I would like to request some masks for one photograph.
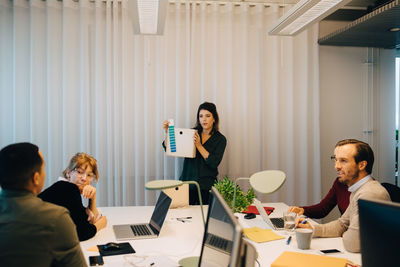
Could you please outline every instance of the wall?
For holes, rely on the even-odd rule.
[[[336,175],[335,169],[330,157],[333,153],[334,146],[338,140],[349,138],[355,138],[369,142],[374,150],[376,159],[374,166],[373,176],[381,182],[385,181],[394,183],[394,113],[395,104],[394,77],[394,50],[389,50],[353,47],[319,46],[320,82],[320,110],[321,162],[322,197],[326,195],[331,187]],[[363,101],[365,101],[365,90],[363,90],[363,84],[365,77],[365,62],[373,62],[373,76],[370,80],[372,91],[371,97],[372,133],[367,134],[362,131],[366,130]],[[327,222],[340,216],[337,207],[323,222]],[[320,24],[320,28],[327,26]]]
[[[377,148],[378,164],[375,170],[379,173],[378,181],[385,182],[394,183],[395,178],[394,175],[395,171],[394,167],[395,159],[395,99],[395,50],[379,49],[379,56],[377,60],[378,90],[378,108],[377,121],[378,141],[379,147]]]

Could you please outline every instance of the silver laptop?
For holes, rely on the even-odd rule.
[[[266,212],[262,204],[258,199],[254,199],[254,203],[262,218],[272,229],[276,230],[280,230],[284,229],[284,221],[282,217],[270,218]]]
[[[113,225],[113,229],[117,240],[124,240],[139,239],[154,238],[158,237],[167,214],[172,200],[162,190],[159,196],[151,218],[149,223],[130,224],[122,225]]]

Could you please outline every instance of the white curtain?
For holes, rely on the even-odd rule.
[[[134,36],[126,1],[114,1],[30,0],[0,0],[0,147],[15,142],[28,141],[38,144],[45,157],[47,176],[46,187],[55,182],[73,154],[82,151],[93,155],[99,161],[100,179],[97,185],[100,206],[154,204],[155,193],[144,190],[145,182],[155,179],[178,179],[182,166],[182,159],[166,157],[161,145],[164,135],[161,122],[172,117],[177,126],[183,128],[193,127],[198,105],[205,101],[216,103],[220,118],[220,131],[226,136],[228,141],[223,160],[219,167],[220,179],[226,175],[232,178],[247,177],[258,171],[269,169],[281,169],[288,175],[283,189],[271,196],[260,196],[263,201],[281,201],[291,204],[310,204],[320,199],[319,103],[317,27],[313,27],[295,37],[268,36],[267,30],[283,11],[278,5],[220,3],[170,3],[163,36]]]

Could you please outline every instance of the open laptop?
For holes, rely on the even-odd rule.
[[[280,230],[284,229],[284,221],[282,217],[270,218],[266,212],[262,204],[258,199],[254,199],[254,203],[262,218],[272,229],[276,230]]]
[[[215,187],[212,187],[211,191],[206,224],[201,249],[200,258],[197,267],[224,267],[229,266],[233,267],[242,266],[241,252],[242,242],[242,227],[230,208],[219,192]]]
[[[150,238],[154,238],[158,237],[167,214],[172,200],[162,191],[161,191],[151,218],[149,223],[128,224],[124,225],[113,225],[113,229],[117,240],[143,239]]]

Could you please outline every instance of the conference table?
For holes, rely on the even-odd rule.
[[[86,259],[89,265],[88,257],[91,256],[99,255],[99,252],[94,251],[97,245],[105,244],[109,242],[129,242],[135,251],[135,254],[129,254],[103,257],[104,261],[104,266],[112,266],[155,267],[160,266],[165,267],[179,266],[178,261],[183,258],[200,255],[201,248],[204,229],[200,208],[199,206],[191,206],[169,210],[160,234],[157,238],[136,240],[116,241],[112,225],[138,223],[148,223],[155,206],[129,206],[127,207],[101,207],[99,209],[103,215],[107,216],[108,223],[107,227],[98,232],[94,238],[80,243]],[[285,230],[275,231],[286,238],[283,239],[260,243],[249,241],[257,249],[259,266],[268,266],[285,251],[291,251],[323,255],[319,251],[322,249],[337,249],[342,252],[331,254],[328,256],[345,258],[356,264],[361,265],[361,254],[346,252],[343,246],[342,238],[313,238],[309,250],[298,250],[295,235],[288,246],[286,241],[288,236]],[[244,219],[244,214],[237,214],[238,220],[244,228],[257,226],[264,229],[271,229],[262,219],[259,215],[253,219]],[[273,207],[275,208],[269,217],[282,217],[282,213],[288,209],[287,205],[283,203],[263,203],[264,206]],[[207,214],[207,205],[204,209],[205,218]]]

